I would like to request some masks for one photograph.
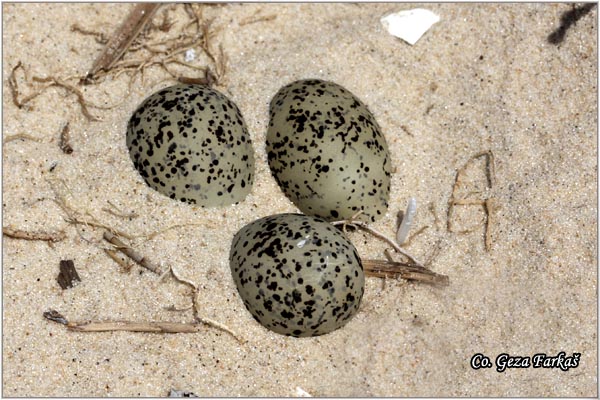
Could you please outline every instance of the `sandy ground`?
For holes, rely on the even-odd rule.
[[[299,388],[315,396],[597,396],[597,7],[570,27],[560,45],[547,43],[570,4],[479,5],[471,4],[426,4],[442,18],[414,47],[388,34],[378,20],[386,13],[415,7],[409,4],[230,4],[205,8],[204,18],[213,20],[212,48],[222,45],[228,70],[216,86],[238,104],[248,125],[257,158],[255,187],[244,203],[226,208],[204,209],[174,202],[147,187],[134,169],[125,146],[125,128],[130,114],[149,93],[175,82],[159,67],[146,68],[143,82],[137,77],[128,92],[129,75],[110,76],[97,85],[78,86],[87,102],[111,109],[89,108],[101,120],[90,122],[82,113],[75,95],[59,87],[51,88],[19,110],[13,102],[8,82],[11,71],[20,60],[30,76],[82,77],[103,47],[92,36],[70,31],[73,23],[108,36],[131,8],[131,4],[3,4],[3,136],[30,135],[3,144],[3,226],[30,231],[65,232],[67,238],[54,244],[3,237],[3,396],[165,396],[170,388],[192,391],[200,396],[294,396]],[[444,288],[369,277],[360,312],[342,329],[318,338],[296,339],[277,335],[257,324],[243,306],[231,278],[227,259],[231,240],[237,230],[258,217],[297,210],[277,186],[268,169],[264,145],[270,99],[283,84],[308,76],[331,80],[351,90],[371,108],[387,138],[395,167],[389,212],[373,227],[392,235],[397,213],[413,195],[419,204],[415,231],[427,227],[405,247],[432,269],[449,276],[452,284]],[[162,279],[137,265],[127,274],[103,252],[102,228],[68,224],[56,198],[61,198],[83,218],[93,219],[132,235],[143,235],[181,224],[152,238],[136,238],[130,243],[148,258],[177,268],[181,274],[199,285],[200,314],[224,324],[247,341],[243,343],[211,327],[194,334],[167,335],[123,332],[75,333],[42,318],[43,312],[54,308],[72,320],[192,321],[192,313],[167,311],[168,306],[188,307],[190,289],[168,277]],[[530,357],[537,353],[555,355],[581,353],[578,366],[565,372],[558,369],[471,369],[472,355],[482,352],[493,362],[500,353]],[[485,214],[482,206],[455,206],[451,232],[447,230],[448,208],[457,171],[475,154],[491,150],[495,159],[495,181],[487,188],[484,158],[469,162],[454,198],[493,199],[497,205],[490,215],[491,249],[485,251]],[[73,259],[82,281],[74,288],[62,291],[56,282],[59,260]],[[363,258],[383,258],[384,244],[358,232],[350,235]],[[59,147],[59,131],[69,121],[73,154],[64,154]],[[174,29],[189,19],[182,6],[170,6]],[[22,98],[33,91],[19,69],[17,78]],[[198,47],[193,65],[206,65],[207,59]],[[118,217],[112,205],[137,217]],[[154,19],[160,24],[163,8]],[[194,71],[180,67],[189,77]]]

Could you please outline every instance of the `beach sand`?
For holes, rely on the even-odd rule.
[[[83,77],[104,47],[92,36],[71,30],[74,24],[109,37],[134,5],[128,4],[3,4],[3,227],[31,232],[65,232],[65,239],[52,243],[3,237],[3,396],[166,396],[171,388],[190,391],[201,396],[295,396],[305,392],[313,396],[597,396],[597,7],[568,28],[560,44],[548,43],[548,36],[559,28],[562,14],[573,10],[570,4],[232,4],[203,6],[203,21],[212,20],[210,46],[219,61],[221,45],[227,66],[215,87],[230,97],[242,110],[255,150],[256,172],[253,190],[242,204],[209,210],[173,201],[148,187],[133,167],[124,140],[129,116],[146,96],[176,81],[156,64],[129,83],[131,72],[110,75],[87,87],[68,77]],[[299,339],[274,334],[255,322],[243,305],[230,274],[228,256],[232,236],[245,224],[269,214],[298,211],[278,187],[268,168],[265,145],[269,101],[281,86],[300,78],[320,78],[340,83],[366,103],[377,119],[388,142],[394,168],[388,213],[372,226],[393,237],[397,213],[415,196],[419,205],[412,240],[404,247],[435,272],[450,276],[450,286],[440,287],[391,279],[368,278],[360,311],[345,327],[325,336]],[[150,260],[171,267],[198,285],[199,315],[225,325],[244,340],[209,326],[196,333],[74,332],[43,318],[44,311],[56,310],[72,321],[107,320],[193,322],[192,311],[169,311],[168,307],[187,308],[190,304],[190,288],[167,276],[163,278],[135,264],[128,273],[105,254],[102,227],[67,222],[68,217],[101,223],[135,237],[127,242]],[[442,18],[413,47],[387,33],[379,21],[384,14],[416,7],[428,8]],[[501,353],[528,358],[539,352],[554,356],[580,353],[579,364],[565,372],[557,368],[511,368],[499,373],[493,362]],[[15,71],[20,101],[45,82],[32,82],[33,76],[61,78],[79,90],[97,121],[89,121],[72,90],[55,85],[20,108],[14,104],[8,78],[19,61],[25,69]],[[168,5],[158,11],[153,21],[160,26],[165,11],[173,25],[167,33],[153,29],[152,38],[170,37],[190,19],[182,5]],[[348,234],[364,259],[383,259],[386,244],[360,232]],[[64,291],[56,283],[60,260],[72,259],[82,282]],[[481,205],[454,205],[448,230],[450,199],[488,200],[488,214]],[[60,131],[68,121],[72,154],[60,150]],[[493,367],[474,370],[470,361],[477,352],[488,357]],[[481,153],[493,154],[494,175],[489,187],[485,157],[471,158]],[[197,45],[192,66],[213,65]],[[176,74],[202,76],[197,70],[173,64]],[[458,186],[454,188],[457,172],[466,165]]]

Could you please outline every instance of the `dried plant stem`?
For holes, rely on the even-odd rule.
[[[67,212],[68,216],[69,217],[65,218],[66,222],[76,225],[84,225],[90,227],[101,228],[109,231],[121,237],[127,238],[129,240],[133,239],[131,235],[127,234],[127,233],[116,229],[110,226],[96,221],[94,217],[91,219],[79,218],[72,215],[73,211],[71,210]]]
[[[191,20],[187,24],[184,28],[184,30],[190,26],[196,23],[196,30],[200,30],[201,25],[201,21],[203,17],[202,13],[202,9],[200,6],[194,7],[197,4],[191,3],[185,3],[184,8]]]
[[[199,223],[176,224],[160,230],[145,234],[132,235],[126,232],[117,229],[104,223],[98,222],[97,218],[92,215],[88,212],[89,219],[77,215],[82,213],[74,209],[70,206],[64,196],[61,195],[53,182],[58,182],[64,186],[66,190],[70,192],[70,189],[62,179],[49,180],[52,188],[57,198],[48,198],[48,200],[54,201],[63,211],[67,216],[66,221],[71,224],[99,228],[109,231],[116,236],[130,240],[141,238],[145,238],[150,240],[170,230],[182,227],[195,226],[205,226],[205,224]],[[114,215],[125,218],[133,218],[138,216],[135,213],[129,214],[120,213],[122,214],[113,213]],[[110,201],[107,202],[116,208]],[[109,211],[107,208],[103,210]],[[39,198],[39,201],[44,200]]]
[[[494,220],[494,214],[498,206],[495,198],[489,198],[485,200],[484,205],[486,211],[487,217],[485,229],[485,243],[486,251],[490,251],[492,243],[491,230],[492,223]]]
[[[138,264],[143,267],[161,276],[161,267],[157,264],[142,255],[127,245],[119,239],[116,235],[109,231],[105,231],[103,235],[104,239],[115,246],[117,250],[118,250]]]
[[[471,162],[476,159],[482,157],[486,157],[486,176],[488,187],[491,191],[495,182],[495,164],[493,152],[489,150],[478,153],[471,157],[467,161],[456,173],[455,181],[449,201],[447,216],[447,231],[459,233],[470,233],[472,229],[460,231],[454,230],[453,223],[454,207],[457,205],[465,206],[472,205],[482,206],[486,215],[486,219],[484,223],[485,227],[485,245],[486,251],[490,251],[492,243],[491,230],[493,219],[492,215],[498,207],[496,200],[492,197],[485,199],[467,199],[469,198],[459,199],[455,199],[455,193],[457,189],[462,183],[462,177],[466,169]]]
[[[118,217],[122,218],[131,219],[139,217],[139,213],[133,212],[127,213],[123,211],[116,205],[110,200],[107,200],[107,203],[113,208],[103,207],[102,210],[111,214]]]
[[[8,81],[12,96],[13,102],[18,108],[22,108],[35,98],[39,96],[51,87],[60,87],[75,95],[85,117],[91,121],[99,120],[89,112],[89,107],[100,109],[110,109],[116,106],[104,106],[92,104],[86,101],[82,93],[74,86],[66,82],[72,79],[79,79],[76,77],[61,78],[49,77],[33,77],[30,81],[24,68],[20,61],[13,69],[9,77]],[[19,68],[23,69],[25,76],[25,80],[29,85],[32,81],[42,84],[32,93],[19,99],[20,94],[16,78],[16,72]]]
[[[102,70],[107,71],[116,63],[152,17],[162,3],[142,3],[136,5],[114,34],[113,34],[100,55],[95,61],[86,75],[84,82],[88,83],[92,81],[97,73]]]
[[[227,333],[229,334],[239,342],[244,343],[245,341],[229,328],[225,325],[216,321],[203,317],[197,315],[196,317],[195,317],[197,321],[203,324],[217,329]],[[196,309],[196,307],[193,308]]]
[[[362,261],[366,276],[383,277],[389,277],[398,276],[404,279],[410,280],[414,280],[432,284],[448,285],[449,279],[446,275],[438,274],[426,268],[419,265],[383,260],[362,260]]]
[[[66,325],[68,329],[75,331],[86,332],[122,331],[142,332],[163,333],[193,333],[198,332],[201,328],[199,324],[193,323],[150,322],[113,321],[99,322],[91,321],[93,322],[70,322]]]
[[[191,323],[152,322],[111,321],[83,321],[79,322],[73,321],[69,321],[61,314],[55,310],[50,310],[43,313],[44,318],[66,326],[70,330],[82,332],[126,331],[141,332],[164,333],[194,333],[200,330],[199,324]]]
[[[144,234],[136,235],[132,236],[132,238],[146,238],[150,240],[155,238],[155,237],[165,233],[166,232],[173,229],[182,227],[201,226],[205,227],[206,225],[207,224],[199,223],[189,223],[185,224],[178,224],[172,225],[168,227],[148,234]]]
[[[9,227],[3,227],[3,235],[14,239],[33,240],[53,242],[63,241],[66,237],[65,231],[51,232],[31,232],[13,228]]]
[[[119,264],[124,272],[127,272],[131,270],[132,265],[128,263],[122,258],[118,255],[116,251],[108,249],[104,249],[105,253],[118,264]]]
[[[65,219],[68,224],[91,226],[105,229],[126,238],[131,239],[127,233],[115,229],[105,224],[96,221],[98,220],[88,212],[88,214],[92,219],[82,218],[76,215],[81,213],[80,212],[72,208],[68,203],[64,196],[61,195],[53,183],[57,182],[61,183],[70,193],[70,190],[66,183],[61,179],[56,179],[52,180],[49,180],[51,187],[55,194],[56,198],[49,198],[56,203],[67,216]],[[90,241],[82,236],[78,229],[78,232],[83,239],[89,242]]]

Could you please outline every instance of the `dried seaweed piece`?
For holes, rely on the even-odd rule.
[[[33,94],[22,100],[23,104],[31,100],[39,95],[44,91],[49,88],[55,86],[61,87],[74,94],[75,94],[82,109],[82,112],[87,119],[91,121],[98,121],[98,118],[94,116],[89,112],[88,108],[88,104],[85,99],[82,93],[74,86],[58,78],[52,77],[45,78],[33,77],[33,81],[44,83],[48,83],[48,85],[43,88],[36,93]]]
[[[161,5],[161,3],[142,3],[136,5],[108,42],[100,55],[95,61],[83,81],[83,83],[91,83],[98,72],[102,70],[107,71],[120,59],[123,54],[149,21],[157,10]]]
[[[9,88],[10,88],[13,102],[17,107],[21,109],[31,101],[43,93],[48,89],[52,87],[61,87],[76,95],[78,101],[82,109],[82,112],[87,119],[91,121],[97,121],[98,119],[89,112],[88,108],[89,106],[103,109],[108,109],[111,107],[103,107],[89,104],[85,99],[82,93],[74,86],[68,83],[64,80],[60,78],[50,77],[40,78],[42,77],[32,77],[32,81],[45,84],[32,93],[19,99],[20,94],[16,78],[16,72],[19,68],[24,70],[25,76],[25,82],[30,83],[25,70],[20,60],[12,70],[8,80]]]
[[[77,24],[73,24],[71,27],[71,31],[73,32],[77,32],[84,35],[89,35],[94,36],[97,43],[105,45],[108,41],[108,38],[102,33],[96,32],[89,30],[86,29],[82,27]]]
[[[576,24],[578,20],[590,12],[596,5],[595,3],[587,3],[580,7],[576,7],[573,3],[571,6],[573,8],[569,11],[565,12],[561,15],[561,25],[547,37],[548,43],[556,45],[562,43],[566,35],[566,33],[571,26]]]
[[[22,106],[18,99],[19,95],[18,86],[16,80],[16,73],[17,69],[22,68],[23,68],[22,63],[20,60],[15,67],[14,66],[9,77],[8,82],[12,97],[13,103],[19,108],[23,107]]]
[[[60,271],[57,277],[57,281],[63,290],[73,287],[73,281],[82,281],[78,274],[75,268],[73,260],[61,260],[59,265]]]

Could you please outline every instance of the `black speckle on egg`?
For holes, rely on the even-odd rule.
[[[280,214],[259,219],[245,226],[234,236],[229,257],[232,275],[244,304],[257,321],[272,331],[282,334],[300,337],[322,335],[342,327],[358,310],[364,290],[364,273],[360,259],[354,247],[339,230],[321,218],[297,214]]]
[[[296,81],[281,88],[270,103],[270,121],[267,133],[266,148],[269,165],[274,177],[283,191],[304,213],[321,217],[327,220],[348,219],[354,216],[359,209],[364,213],[358,219],[374,222],[386,212],[389,200],[391,164],[387,143],[374,117],[365,105],[348,90],[332,82],[312,79]]]
[[[126,137],[127,146],[134,165],[149,186],[170,198],[207,207],[228,205],[242,201],[251,190],[254,174],[254,156],[250,138],[240,112],[236,105],[224,95],[209,87],[201,85],[180,84],[160,90],[148,97],[135,111],[129,121]]]

